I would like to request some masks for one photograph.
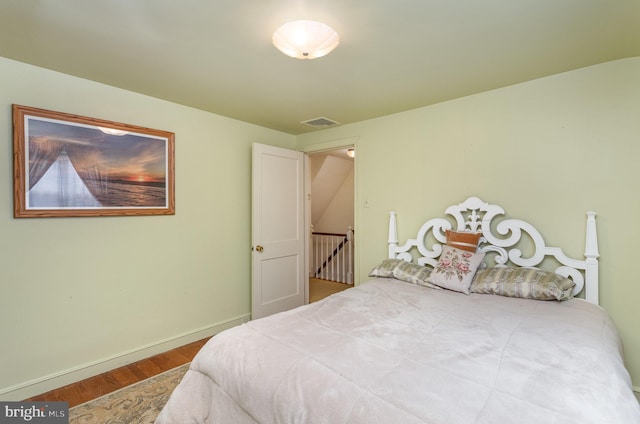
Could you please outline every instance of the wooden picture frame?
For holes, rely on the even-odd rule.
[[[126,124],[13,104],[13,118],[14,182],[14,217],[77,217],[102,216],[175,215],[174,179],[174,133]]]

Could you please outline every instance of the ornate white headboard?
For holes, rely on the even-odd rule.
[[[598,279],[598,249],[595,216],[596,212],[587,212],[585,259],[577,259],[566,256],[561,248],[547,246],[539,231],[527,222],[517,219],[507,219],[492,221],[499,215],[505,215],[504,209],[499,206],[486,203],[476,197],[470,197],[462,203],[448,207],[444,212],[455,219],[455,229],[450,220],[445,218],[436,218],[426,221],[419,230],[416,238],[407,240],[403,245],[398,245],[397,224],[395,212],[390,212],[389,232],[389,258],[396,258],[411,262],[414,258],[411,250],[415,247],[421,256],[417,260],[417,264],[436,266],[442,250],[442,245],[446,243],[446,230],[483,232],[478,250],[489,254],[485,257],[494,262],[493,266],[505,266],[510,265],[526,267],[539,267],[545,258],[552,257],[560,265],[552,271],[573,280],[576,284],[573,295],[579,294],[584,288],[586,300],[595,304],[599,304]],[[524,258],[521,248],[524,232],[530,237],[532,254]]]

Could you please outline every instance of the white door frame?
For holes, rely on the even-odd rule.
[[[311,181],[308,155],[314,153],[350,148],[354,148],[357,156],[358,149],[357,145],[358,137],[349,137],[323,142],[317,143],[301,147],[299,150],[305,154],[305,225],[307,229],[306,233],[308,238],[305,243],[305,265],[307,270],[307,274],[305,292],[305,303],[309,303],[309,281],[308,277],[310,245],[311,210],[310,206],[311,196]],[[359,233],[357,230],[354,235],[355,239],[354,262],[354,284],[356,283],[359,267]],[[354,161],[354,203],[358,197],[357,168],[357,161]],[[358,219],[357,214],[358,209],[356,204],[354,204],[354,228],[357,228]]]

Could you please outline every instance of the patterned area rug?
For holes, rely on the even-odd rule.
[[[69,409],[70,424],[148,424],[153,423],[174,389],[178,384],[188,369],[189,363],[129,386],[96,399]]]

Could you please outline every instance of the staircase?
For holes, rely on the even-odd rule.
[[[309,273],[310,277],[337,282],[352,284],[354,280],[353,273],[353,222],[354,170],[353,161],[328,154],[311,156],[311,221],[310,266]]]
[[[353,231],[350,227],[346,234],[318,233],[312,231],[311,242],[311,256],[310,260],[312,273],[311,277],[348,284],[353,284],[353,257],[354,253],[353,244],[354,240],[353,235]]]

